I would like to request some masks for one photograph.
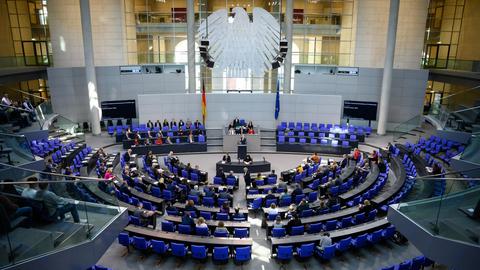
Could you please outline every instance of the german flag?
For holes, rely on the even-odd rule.
[[[206,101],[205,84],[203,79],[202,81],[202,114],[203,124],[205,127],[206,113],[207,115],[206,106]]]

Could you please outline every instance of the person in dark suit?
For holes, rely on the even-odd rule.
[[[199,129],[200,125],[200,123],[197,119],[194,123],[194,127],[197,129]]]
[[[250,187],[252,182],[251,178],[250,173],[247,167],[244,167],[244,178],[246,187]]]
[[[185,124],[183,120],[181,118],[178,123],[179,127],[183,127]]]
[[[148,120],[147,124],[146,124],[149,129],[152,129],[154,127],[154,123],[150,120]]]
[[[240,126],[240,122],[238,118],[238,117],[234,119],[232,123],[233,127],[236,128]]]
[[[265,201],[270,199],[274,199],[276,198],[274,194],[273,195],[272,190],[269,190],[267,195],[266,195],[264,199]]]
[[[286,226],[286,229],[289,234],[290,232],[292,227],[302,226],[302,223],[298,215],[296,214],[294,214],[290,220],[288,222]]]
[[[240,140],[240,144],[242,145],[246,145],[247,143],[247,141],[244,135],[242,133]]]
[[[123,157],[125,162],[128,163],[129,163],[131,158],[132,152],[131,148],[130,150],[129,148],[126,153],[125,153]]]
[[[160,120],[157,120],[154,124],[154,126],[160,128],[161,129],[162,128],[162,124],[161,124]]]
[[[188,226],[194,227],[195,225],[195,223],[189,212],[185,211],[183,217],[182,216],[182,220],[181,224],[186,225],[190,225]]]
[[[170,122],[170,127],[177,126],[177,121],[176,123],[175,119],[171,119],[173,120]]]
[[[341,161],[340,166],[342,169],[346,167],[348,164],[348,158],[347,154],[344,154],[343,156],[343,160]]]
[[[222,160],[223,161],[227,163],[231,163],[231,158],[227,152],[223,157]]]
[[[254,161],[253,160],[250,155],[247,154],[244,160],[244,163],[249,164],[250,164]]]
[[[219,168],[219,170],[217,172],[216,177],[220,177],[222,179],[222,183],[225,184],[226,184],[226,178],[223,168]]]
[[[163,127],[165,127],[165,126],[169,127],[169,123],[167,119],[164,119],[163,123]]]
[[[295,198],[295,196],[303,194],[303,190],[301,189],[299,185],[296,185],[295,189],[293,190],[291,194],[292,198]]]

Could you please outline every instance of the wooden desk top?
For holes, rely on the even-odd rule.
[[[211,245],[218,246],[250,246],[253,244],[253,240],[250,238],[236,238],[214,237],[208,237],[192,235],[181,234],[174,232],[166,232],[143,227],[140,227],[132,225],[128,225],[124,230],[135,235],[141,235],[149,238],[166,240],[170,242],[181,242],[191,244]]]
[[[218,213],[220,212],[220,208],[218,207],[208,207],[200,205],[195,205],[195,206],[198,210],[199,211],[210,212],[214,213]],[[176,208],[183,211],[185,207],[185,204],[179,203],[178,202],[173,205],[176,207]],[[239,212],[243,214],[248,214],[248,209],[243,209],[241,207]],[[232,207],[230,207],[230,214],[235,214],[235,209]]]
[[[350,190],[347,192],[340,195],[339,196],[340,199],[344,202],[348,201],[359,195],[360,195],[367,191],[370,187],[374,185],[379,175],[379,170],[377,165],[372,165],[372,167],[370,171],[366,177],[365,181],[359,185],[355,188]]]
[[[250,229],[251,224],[247,221],[240,222],[234,221],[223,221],[225,227],[230,228],[245,228]],[[181,223],[182,219],[182,217],[178,216],[168,216],[168,215],[163,218],[166,220],[175,223]],[[206,224],[210,227],[218,227],[219,220],[205,220]],[[197,220],[196,218],[195,221]]]
[[[380,229],[389,225],[387,218],[382,218],[374,221],[350,227],[346,229],[338,229],[340,230],[329,231],[330,236],[332,240],[336,240],[350,236],[354,236],[373,231]],[[283,245],[300,245],[306,243],[319,242],[322,236],[323,236],[323,232],[315,234],[307,234],[296,236],[289,236],[281,238],[271,238],[272,252],[274,252],[274,246]]]

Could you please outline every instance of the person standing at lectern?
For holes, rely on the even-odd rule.
[[[240,140],[240,144],[242,145],[246,145],[247,143],[247,141],[244,135],[242,133]]]
[[[252,183],[250,173],[247,167],[244,167],[244,178],[246,187],[250,187],[251,185],[251,181]]]

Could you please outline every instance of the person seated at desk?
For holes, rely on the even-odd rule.
[[[238,186],[238,180],[236,176],[235,176],[233,171],[230,171],[227,177],[228,178],[235,178],[237,181],[236,185],[237,184]]]
[[[170,121],[170,127],[173,128],[175,126],[177,126],[177,121],[176,123],[175,119],[172,119],[172,121]]]
[[[194,202],[193,200],[188,200],[186,205],[185,207],[185,211],[193,212],[197,212],[199,210],[195,207]]]
[[[190,190],[189,195],[194,196],[198,196],[199,198],[202,197],[203,194],[202,193],[199,189],[199,186],[197,185],[196,184],[192,190],[191,188],[191,192]]]
[[[240,210],[237,206],[234,210],[235,212],[233,216],[233,220],[236,221],[245,221],[245,217],[243,213],[242,215],[240,212]]]
[[[271,203],[270,207],[267,209],[266,210],[266,214],[269,215],[278,215],[278,211],[277,207],[275,203]]]
[[[162,177],[160,177],[157,184],[158,188],[163,192],[163,190],[167,189],[167,187],[165,183],[164,182],[164,178]],[[154,170],[157,171],[158,173],[158,170]]]
[[[222,160],[223,162],[227,163],[231,163],[231,158],[227,152],[223,157]]]
[[[361,210],[362,212],[369,213],[372,209],[373,211],[373,206],[371,204],[369,200],[364,200],[363,204],[360,204],[359,206],[359,210]]]
[[[107,169],[106,173],[105,171],[104,179],[110,180],[116,177],[115,176],[113,173],[112,169],[110,168],[108,169]]]
[[[358,186],[362,177],[362,175],[359,169],[355,168],[352,178],[353,182],[353,186],[355,187]]]
[[[39,184],[39,190],[37,191],[35,199],[43,201],[46,208],[49,216],[56,219],[59,217],[63,220],[65,217],[65,213],[70,212],[73,219],[75,223],[79,223],[80,221],[76,205],[71,203],[67,201],[63,198],[58,196],[52,192],[48,190],[49,183],[41,182]]]
[[[201,125],[202,124],[198,121],[200,120],[196,120],[194,123],[194,125],[195,129],[199,129]]]
[[[228,201],[232,201],[233,198],[232,197],[228,192],[226,187],[222,189],[223,190],[219,192],[218,197],[219,198],[223,199],[227,199]]]
[[[238,117],[236,117],[232,122],[232,124],[235,129],[240,126],[240,121]]]
[[[132,149],[128,149],[126,153],[123,156],[125,162],[128,163],[130,162],[132,153]]]
[[[138,217],[139,218],[141,226],[145,226],[146,227],[151,224],[153,227],[153,229],[155,229],[157,224],[156,220],[156,216],[154,211],[150,211],[145,209],[143,209],[143,204],[142,202],[138,202],[136,209],[135,207],[134,216]]]
[[[225,172],[224,174],[223,168],[219,168],[219,170],[217,172],[216,177],[218,177],[222,179],[222,185],[225,185],[226,183],[226,179]]]
[[[305,198],[303,199],[302,200],[298,206],[296,210],[298,214],[299,213],[301,215],[303,211],[311,209],[310,208],[310,207],[308,203]]]
[[[185,126],[187,129],[191,129],[192,123],[192,122],[188,117],[185,125]]]
[[[178,123],[179,128],[180,127],[184,127],[185,125],[184,121],[181,119],[180,119]]]
[[[224,202],[222,206],[220,208],[219,212],[222,213],[227,213],[227,215],[230,211],[229,204],[229,202]]]
[[[275,177],[273,178],[277,179],[277,176],[275,170],[272,170],[270,174],[269,173],[268,177]]]
[[[199,217],[197,220],[196,227],[199,228],[208,228],[208,224],[207,226],[205,219],[203,217]]]
[[[285,191],[279,196],[279,200],[282,201],[282,200],[287,198],[290,197],[291,197],[288,193],[287,189],[285,189]]]
[[[302,174],[304,170],[302,165],[301,164],[297,166],[296,170],[296,174]]]
[[[269,190],[267,194],[264,199],[266,201],[271,199],[275,199],[276,197],[272,192],[272,190]]]
[[[147,125],[146,123],[147,128],[152,129],[154,128],[154,123],[150,120],[148,120]]]
[[[326,205],[325,201],[321,200],[320,203],[319,208],[318,206],[317,212],[321,213],[322,212],[329,209],[328,208]]]
[[[370,166],[372,162],[377,163],[378,161],[378,152],[375,150],[373,150],[371,154],[369,156],[369,160]]]
[[[320,158],[316,152],[310,157],[310,160],[315,163],[319,163],[320,162]]]
[[[253,128],[248,128],[247,130],[247,134],[251,135],[255,134],[255,132]]]
[[[164,126],[169,127],[170,127],[170,125],[167,119],[164,119],[163,123],[163,127],[166,127]]]
[[[145,162],[148,167],[151,167],[152,165],[152,163],[155,158],[155,156],[152,151],[148,151],[147,155],[145,157]]]
[[[261,173],[257,173],[257,175],[255,179],[256,180],[264,180],[264,179]]]
[[[254,122],[250,121],[249,122],[247,125],[247,129],[252,129],[253,131],[254,127],[253,123]]]
[[[216,194],[212,187],[209,185],[208,185],[204,187],[204,197],[211,197],[215,199],[216,198]]]
[[[165,139],[166,144],[172,144],[171,138],[168,136],[167,135],[166,141]]]
[[[332,245],[332,239],[330,238],[330,234],[328,232],[324,232],[322,237],[321,237],[319,242],[319,246],[317,246],[317,249],[321,252],[323,252],[325,248]]]
[[[378,159],[378,164],[379,172],[382,173],[386,173],[386,165],[383,159],[381,158]]]
[[[282,220],[280,216],[281,215],[277,215],[277,216],[273,225],[273,228],[283,228],[284,226],[282,222]]]
[[[328,198],[327,205],[329,208],[333,206],[334,205],[338,204],[338,198],[335,196],[330,195],[332,194],[328,194]]]
[[[224,222],[219,220],[218,225],[215,229],[214,234],[224,234],[226,233],[228,238],[229,232],[227,228],[226,229]]]
[[[296,184],[294,189],[291,193],[292,199],[296,198],[295,197],[295,196],[300,195],[304,194],[303,193],[303,191],[300,186],[301,185]]]
[[[162,124],[161,124],[160,120],[156,119],[158,120],[154,123],[154,127],[157,127],[161,129],[162,128]]]
[[[284,179],[280,179],[277,184],[277,189],[285,189],[283,190],[287,191],[288,185],[286,184],[288,183],[282,180]]]
[[[194,139],[193,133],[194,132],[190,131],[188,137],[188,143],[194,143],[195,142]]]
[[[289,235],[292,227],[302,226],[302,222],[298,215],[297,214],[293,214],[291,218],[286,225],[286,229]]]
[[[185,211],[182,217],[182,219],[181,224],[184,225],[188,225],[192,227],[192,229],[195,225],[194,219],[192,218],[190,213],[187,211]]]
[[[148,130],[147,133],[147,138],[152,139],[156,138],[155,137],[154,132],[152,130]]]
[[[244,160],[244,163],[247,164],[252,164],[253,162],[253,160],[249,154],[247,154]]]

